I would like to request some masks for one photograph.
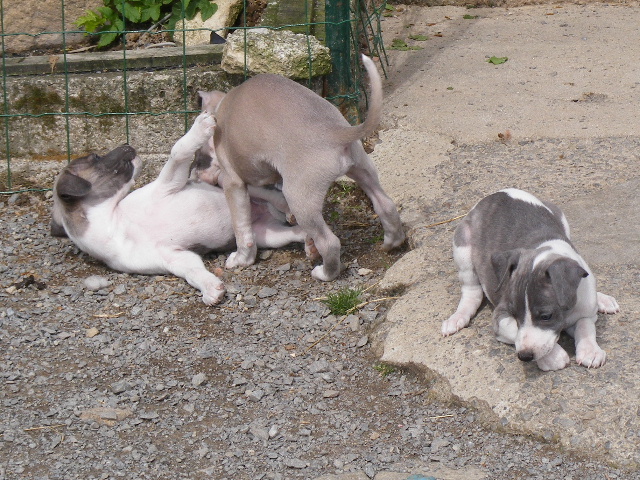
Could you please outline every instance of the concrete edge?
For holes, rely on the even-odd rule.
[[[188,67],[201,64],[219,64],[222,58],[223,44],[214,44],[201,46],[185,47],[169,47],[107,52],[61,54],[46,56],[14,57],[5,59],[4,69],[8,76],[29,75],[38,75],[58,73],[79,73],[122,70],[125,60],[128,69],[169,68]]]

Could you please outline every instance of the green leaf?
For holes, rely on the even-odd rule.
[[[213,16],[217,10],[218,7],[216,3],[214,3],[209,0],[200,0],[198,5],[201,15],[202,20],[205,21]]]
[[[429,37],[425,35],[419,34],[413,34],[415,35],[410,35],[409,38],[416,41],[425,41],[429,39]]]
[[[104,18],[99,14],[93,11],[87,11],[85,15],[78,18],[75,22],[76,26],[83,28],[88,32],[94,32],[100,27],[104,25]]]
[[[109,45],[114,41],[115,41],[118,36],[118,33],[112,32],[114,33],[104,33],[100,35],[100,37],[99,41],[97,45],[99,47],[105,47]]]
[[[495,65],[499,65],[505,63],[508,59],[508,57],[497,57],[493,56],[486,61],[489,63],[491,63]]]
[[[142,8],[138,6],[130,5],[125,3],[124,7],[124,14],[127,19],[134,23],[140,23],[142,16]]]
[[[463,17],[463,19],[476,19],[479,17],[474,15],[465,14]]]
[[[155,5],[151,5],[143,9],[142,15],[143,19],[146,17],[145,21],[150,18],[153,22],[157,22],[159,20],[161,12],[161,5],[157,4]]]

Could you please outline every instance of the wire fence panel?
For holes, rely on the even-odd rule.
[[[67,19],[65,0],[45,2],[41,9],[54,8],[59,13],[60,25],[41,31],[16,31],[5,29],[6,18],[21,8],[17,3],[0,0],[0,41],[1,55],[0,158],[4,159],[0,183],[0,194],[46,188],[50,185],[32,185],[15,177],[13,167],[16,161],[60,160],[64,161],[91,151],[102,151],[122,143],[130,143],[140,150],[168,152],[176,138],[187,130],[197,111],[197,90],[219,89],[225,91],[242,82],[246,75],[228,75],[219,68],[223,45],[186,46],[187,35],[202,31],[214,41],[232,30],[260,28],[283,29],[314,36],[331,48],[332,73],[328,75],[323,90],[329,100],[337,104],[352,123],[357,122],[365,97],[361,82],[359,51],[379,57],[384,68],[386,57],[381,38],[380,17],[385,7],[384,0],[311,0],[283,0],[265,5],[254,0],[243,0],[241,13],[233,26],[219,28],[191,27],[180,19],[172,29],[160,22],[144,29],[122,17],[122,28],[105,31],[116,35],[118,48],[98,52],[95,45],[106,32],[88,33],[72,24],[78,19]],[[28,51],[14,53],[19,39],[34,44]],[[59,39],[58,46],[41,47],[43,37]],[[133,45],[149,38],[153,41],[147,48],[129,49]],[[91,45],[78,48],[76,42],[82,36],[91,40]],[[187,16],[183,3],[178,1],[182,20]],[[318,83],[308,79],[308,87],[318,87]],[[74,39],[74,45],[67,44],[68,39]]]

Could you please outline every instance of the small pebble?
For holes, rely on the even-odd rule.
[[[97,291],[105,288],[111,285],[111,282],[105,277],[96,275],[92,275],[84,279],[84,284],[87,289],[91,291]]]

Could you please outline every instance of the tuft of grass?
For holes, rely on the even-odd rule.
[[[396,39],[393,39],[391,44],[389,48],[393,50],[407,51],[414,50],[419,50],[423,49],[423,47],[413,46],[409,46],[404,40],[399,38],[394,38]]]
[[[381,362],[378,362],[373,365],[373,368],[378,372],[379,372],[382,377],[386,377],[396,372],[396,368],[392,365]]]
[[[357,288],[350,288],[346,287],[341,289],[337,292],[328,294],[326,299],[322,301],[329,307],[330,311],[333,315],[345,315],[349,313],[352,313],[361,302],[362,290]]]
[[[373,237],[366,239],[367,242],[371,244],[373,244],[382,243],[384,239],[384,233],[379,233],[381,234],[376,235]]]

